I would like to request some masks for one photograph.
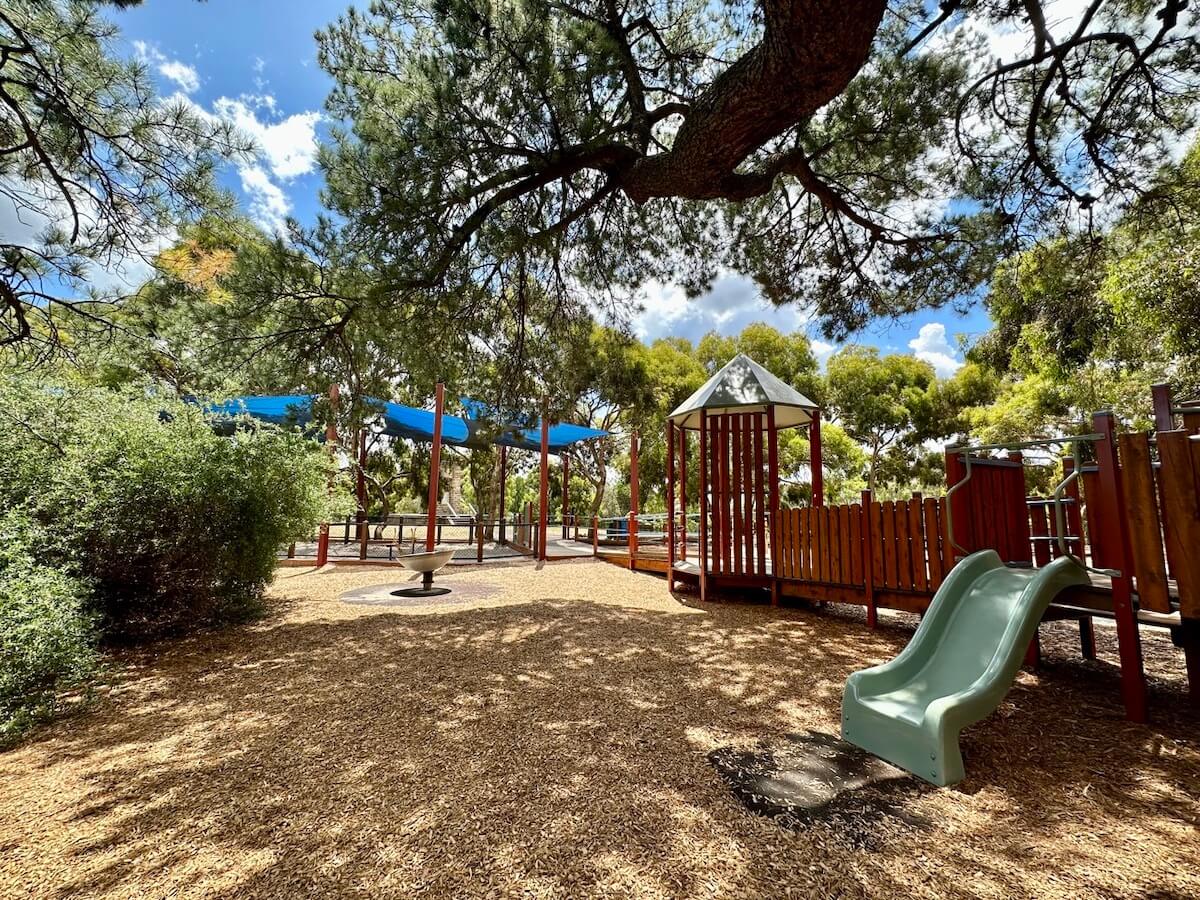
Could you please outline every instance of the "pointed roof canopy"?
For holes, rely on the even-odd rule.
[[[780,429],[809,424],[819,407],[813,402],[744,354],[739,353],[671,414],[669,418],[678,426],[699,431],[701,410],[710,415],[764,412],[770,407],[775,407],[775,428]]]

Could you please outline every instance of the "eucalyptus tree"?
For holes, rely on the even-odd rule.
[[[137,271],[183,223],[229,202],[214,189],[211,176],[218,160],[251,149],[230,127],[199,114],[185,101],[163,100],[154,94],[144,62],[120,58],[114,47],[118,29],[102,16],[102,7],[137,5],[129,0],[106,4],[84,0],[9,0],[0,7],[0,345],[16,345],[38,356],[62,344],[73,345],[88,327],[112,328],[111,302],[136,288]]]
[[[996,254],[1054,229],[1080,226],[1144,193],[1174,139],[1195,121],[1198,82],[1197,13],[1183,0],[1097,0],[1069,6],[1034,0],[728,0],[375,0],[365,12],[352,9],[318,36],[320,62],[336,81],[328,108],[347,123],[324,153],[331,204],[371,246],[393,291],[491,282],[523,252],[560,296],[616,301],[653,276],[700,292],[723,268],[751,273],[771,300],[811,308],[829,335],[843,337],[873,317],[970,296],[988,277]]]

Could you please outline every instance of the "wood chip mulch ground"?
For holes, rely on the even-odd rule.
[[[853,611],[786,609],[670,597],[663,581],[595,561],[454,570],[440,582],[497,586],[466,605],[378,606],[340,602],[342,591],[399,580],[396,572],[282,570],[273,591],[276,608],[269,620],[120,655],[111,688],[88,711],[44,729],[0,759],[0,895],[7,897],[822,897],[1200,897],[1200,716],[1187,708],[1181,658],[1164,633],[1144,633],[1156,720],[1150,728],[1127,723],[1120,710],[1113,631],[1099,627],[1100,661],[1079,660],[1077,632],[1066,622],[1042,627],[1046,662],[1038,673],[1023,673],[1000,711],[963,735],[969,778],[955,788],[907,790],[898,813],[850,823],[840,814],[792,828],[746,810],[714,768],[709,755],[732,748],[755,752],[798,733],[837,734],[842,683],[849,672],[894,656],[911,633],[912,621],[896,618],[872,633]]]

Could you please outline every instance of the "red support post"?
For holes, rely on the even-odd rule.
[[[862,550],[864,585],[866,599],[868,627],[874,630],[877,626],[877,608],[875,599],[874,572],[874,558],[876,538],[871,525],[871,509],[872,495],[869,490],[862,490],[861,495],[861,523],[860,532],[863,545]],[[936,524],[933,532],[927,531],[926,541],[930,541],[932,535],[932,543],[936,548]],[[918,551],[914,542],[914,552]],[[922,547],[920,551],[923,555],[925,551]]]
[[[630,455],[630,489],[631,507],[629,519],[629,530],[628,544],[631,570],[635,564],[638,548],[638,517],[640,510],[639,470],[639,438],[636,431],[631,434]]]
[[[700,516],[698,540],[699,564],[700,568],[699,581],[700,601],[706,601],[707,597],[708,522],[708,486],[707,481],[708,463],[707,459],[708,441],[707,413],[702,409],[700,413],[699,430],[699,498]]]
[[[541,421],[540,450],[539,523],[537,542],[537,559],[543,562],[546,558],[546,533],[548,525],[548,477],[549,419],[544,409]]]
[[[681,426],[678,430],[679,434],[679,489],[682,526],[682,541],[680,547],[680,561],[687,561],[687,541],[688,535],[687,512],[687,451],[688,447],[687,430]]]
[[[499,475],[499,545],[507,544],[506,535],[506,491],[507,469],[507,446],[501,445],[500,450]]]
[[[1093,415],[1093,430],[1103,436],[1096,444],[1100,494],[1104,513],[1096,518],[1105,535],[1103,542],[1112,555],[1105,561],[1119,572],[1111,578],[1112,600],[1118,638],[1122,692],[1127,718],[1136,722],[1147,722],[1147,692],[1138,624],[1132,598],[1132,551],[1124,503],[1117,451],[1115,418],[1110,411]]]
[[[568,525],[569,505],[569,457],[565,449],[560,455],[562,470],[562,538],[565,539],[569,537]]]
[[[669,591],[674,591],[675,528],[675,427],[673,422],[668,420],[666,427],[666,444],[667,460],[666,513],[667,577]]]
[[[440,473],[442,426],[442,421],[444,406],[444,383],[438,382],[435,393],[434,429],[431,452],[428,501],[427,508],[426,551],[433,552],[435,545],[438,501],[440,497],[439,489]]]
[[[780,509],[778,459],[778,436],[775,424],[775,406],[768,406],[766,413],[766,420],[768,451],[768,474],[771,562],[772,581],[771,586],[771,605],[778,605],[780,597],[780,552],[779,529]]]
[[[1156,431],[1169,431],[1174,430],[1174,416],[1172,410],[1172,397],[1170,387],[1167,383],[1160,383],[1151,386],[1153,412]]]
[[[821,441],[821,413],[819,409],[813,412],[810,424],[810,460],[812,493],[811,506],[818,507],[824,505],[823,474],[823,457]]]

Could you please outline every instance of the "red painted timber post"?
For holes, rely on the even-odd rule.
[[[569,505],[569,456],[565,449],[560,455],[562,470],[562,538],[565,539],[569,537],[568,525]]]
[[[1123,497],[1117,450],[1115,418],[1110,410],[1093,415],[1093,430],[1103,436],[1095,445],[1099,474],[1098,482],[1104,513],[1096,518],[1104,536],[1103,543],[1109,550],[1108,564],[1120,571],[1111,580],[1112,600],[1117,630],[1122,692],[1127,718],[1136,722],[1147,722],[1147,693],[1138,625],[1132,599],[1131,545]]]
[[[433,552],[435,545],[438,500],[440,496],[439,489],[441,453],[442,421],[444,406],[444,383],[438,382],[436,387],[435,398],[434,430],[431,451],[427,518],[426,551]]]
[[[630,454],[630,502],[631,508],[629,517],[628,538],[628,545],[631,570],[635,567],[638,550],[638,517],[640,509],[639,472],[639,439],[638,434],[635,430],[631,435]]]
[[[708,441],[706,412],[703,408],[700,412],[699,431],[699,467],[698,471],[700,519],[698,536],[699,542],[698,546],[700,573],[699,578],[700,601],[707,601],[708,517],[708,493],[707,474],[708,468],[707,459]]]
[[[861,494],[861,522],[860,533],[863,544],[862,554],[867,613],[867,622],[870,629],[877,628],[877,608],[873,581],[875,542],[876,538],[872,529],[870,510],[873,497],[869,490],[863,490]],[[918,550],[914,542],[913,551],[915,555]],[[925,553],[926,549],[922,547],[919,552]],[[936,532],[933,537],[936,546]],[[927,533],[926,542],[930,539]]]
[[[818,507],[824,505],[823,476],[823,456],[821,440],[821,412],[818,408],[812,412],[812,418],[810,424],[810,462],[812,491],[811,506]]]
[[[778,459],[778,436],[775,425],[775,410],[773,405],[767,408],[766,415],[768,454],[769,516],[772,579],[771,584],[771,605],[778,605],[780,598],[780,552],[779,527],[780,513]]]
[[[1169,384],[1161,383],[1152,385],[1152,402],[1156,431],[1169,431],[1174,430],[1174,416],[1172,410],[1172,396]]]
[[[546,535],[548,524],[548,475],[549,419],[545,407],[541,419],[540,452],[539,512],[536,558],[543,562],[546,558]]]
[[[504,546],[507,542],[506,537],[506,490],[507,468],[507,446],[501,445],[500,450],[500,458],[499,477],[500,481],[499,490],[499,544]]]
[[[680,547],[680,561],[687,561],[687,541],[688,535],[687,512],[687,451],[688,447],[687,432],[685,428],[679,426],[679,493],[680,497],[679,504],[681,513],[682,529],[682,541]]]
[[[675,530],[675,427],[673,422],[668,420],[666,427],[667,474],[666,521],[667,563],[667,578],[669,591],[674,591]]]
[[[336,455],[339,438],[336,423],[336,417],[338,412],[340,399],[340,388],[336,383],[329,386],[330,419],[327,425],[325,434],[327,447],[332,455]],[[330,527],[328,522],[322,522],[319,528],[316,565],[320,568],[327,564],[328,559],[329,535]]]

